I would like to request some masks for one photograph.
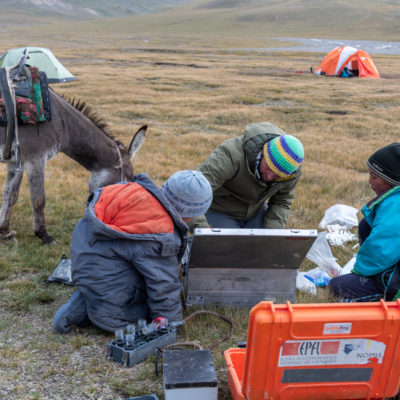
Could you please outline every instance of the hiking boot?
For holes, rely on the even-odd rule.
[[[90,321],[88,317],[86,303],[81,293],[78,288],[73,294],[67,303],[66,303],[58,309],[54,316],[53,322],[53,326],[56,333],[64,334],[69,332],[72,325],[75,325],[79,327],[84,327],[89,325]]]

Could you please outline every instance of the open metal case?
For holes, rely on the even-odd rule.
[[[222,305],[245,306],[251,307],[260,301],[267,300],[277,302],[294,301],[295,295],[297,270],[302,262],[317,236],[317,230],[293,229],[243,229],[203,228],[194,230],[191,246],[190,253],[183,265],[183,280],[185,301],[188,306],[209,304]]]

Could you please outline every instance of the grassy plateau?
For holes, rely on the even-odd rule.
[[[380,80],[325,78],[309,74],[310,66],[316,68],[324,55],[319,53],[250,50],[273,45],[272,36],[391,40],[400,40],[400,33],[390,18],[400,11],[395,2],[366,2],[357,21],[345,31],[326,25],[319,30],[323,16],[313,7],[314,23],[302,7],[310,7],[311,1],[268,2],[268,8],[253,0],[245,10],[240,5],[246,2],[230,1],[194,1],[160,14],[128,18],[81,21],[42,19],[39,23],[27,19],[29,26],[17,28],[3,14],[0,32],[0,53],[10,48],[28,46],[49,47],[60,61],[79,79],[75,82],[51,86],[58,93],[86,101],[110,126],[114,135],[127,145],[136,129],[143,124],[149,124],[149,133],[134,162],[136,172],[146,172],[160,186],[172,173],[182,169],[196,168],[216,146],[226,139],[241,135],[246,124],[259,121],[271,122],[301,140],[306,151],[303,172],[287,228],[317,229],[326,209],[339,202],[360,209],[374,194],[369,187],[366,160],[373,151],[400,138],[400,57],[392,55],[372,55],[381,76]],[[0,242],[0,398],[29,400],[50,399],[121,399],[153,393],[163,400],[162,377],[154,374],[154,356],[130,369],[106,359],[106,346],[113,336],[96,328],[76,329],[66,335],[53,334],[52,321],[54,313],[73,294],[73,288],[44,282],[58,264],[61,254],[68,254],[73,227],[83,215],[88,194],[88,172],[66,156],[60,154],[48,163],[46,170],[46,226],[57,241],[56,246],[43,246],[33,235],[28,183],[24,176],[18,201],[13,211],[11,228],[17,232],[16,241]],[[246,339],[248,310],[214,309],[234,321],[233,335],[212,349],[218,380],[220,400],[231,400],[223,351]],[[194,341],[207,349],[230,330],[220,318],[205,315],[193,318],[179,333],[179,341]],[[354,253],[353,242],[341,248],[333,247],[332,252],[342,267]],[[297,302],[331,302],[326,289],[319,289],[317,296],[297,294]],[[370,27],[360,24],[379,7],[383,6]],[[6,167],[0,167],[0,184],[4,184]],[[316,266],[305,260],[300,269],[305,270]],[[186,309],[186,317],[196,310]],[[339,22],[341,16],[329,14]],[[272,15],[282,16],[268,22]]]

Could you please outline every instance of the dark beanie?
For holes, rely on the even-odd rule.
[[[400,143],[392,143],[378,150],[373,154],[372,154],[367,162],[367,166],[369,167],[372,172],[391,185],[396,186],[400,185]]]

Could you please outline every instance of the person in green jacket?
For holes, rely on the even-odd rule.
[[[273,124],[265,122],[251,123],[245,127],[244,135],[227,140],[211,153],[207,159],[197,168],[209,181],[213,190],[213,201],[209,210],[205,215],[193,219],[190,225],[191,229],[204,227],[229,228],[264,228],[281,229],[285,227],[294,198],[296,186],[301,176],[301,166],[304,156],[304,150],[300,141],[296,138],[287,134]]]

